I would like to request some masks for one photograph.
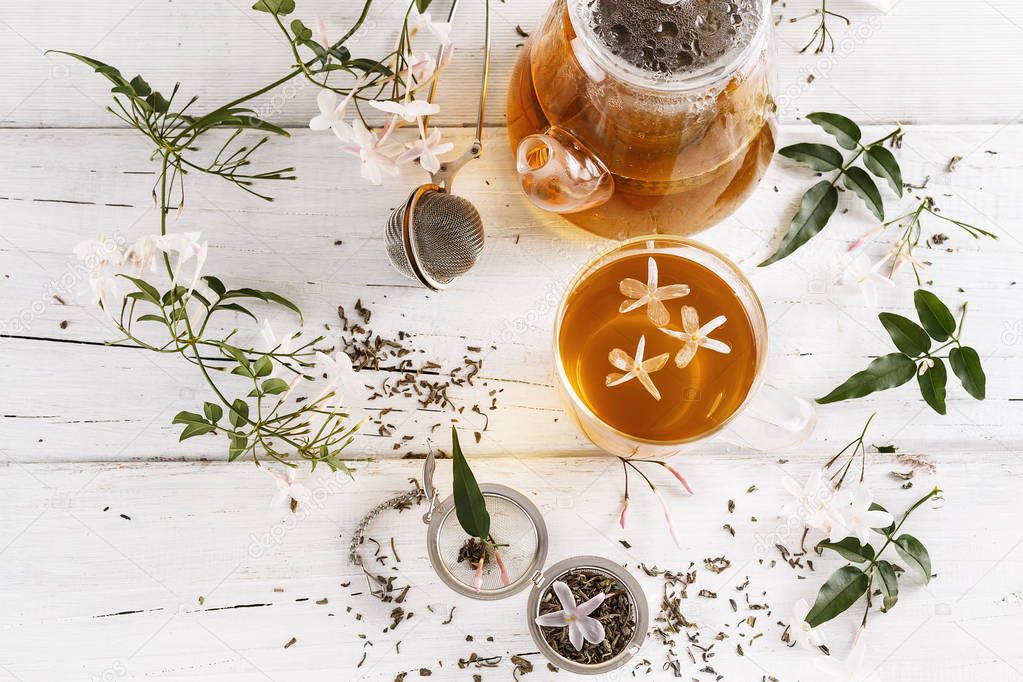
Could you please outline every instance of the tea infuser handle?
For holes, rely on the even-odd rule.
[[[805,441],[812,433],[816,424],[816,412],[811,402],[770,384],[763,384],[744,411],[737,416],[719,436],[726,442],[760,451],[770,451],[797,445]]]
[[[614,189],[613,177],[605,164],[570,133],[553,125],[543,133],[526,136],[518,145],[516,163],[522,189],[532,203],[542,209],[557,213],[574,213],[599,206],[610,199]]]
[[[432,446],[424,462],[424,472],[423,470],[424,485],[423,489],[429,505],[427,512],[423,516],[423,523],[429,524],[434,509],[436,505],[436,492],[433,483],[433,477],[436,467],[436,459]]]

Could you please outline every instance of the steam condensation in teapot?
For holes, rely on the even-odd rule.
[[[666,78],[691,76],[713,70],[734,60],[754,38],[763,19],[763,0],[679,0],[670,4],[659,0],[577,0],[581,18],[599,41],[604,44],[608,52],[626,65]]]

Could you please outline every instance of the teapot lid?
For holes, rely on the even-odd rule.
[[[728,77],[749,60],[750,53],[761,40],[770,24],[770,0],[589,0],[568,0],[571,20],[577,34],[582,36],[603,67],[622,76],[625,80],[656,89],[677,90],[705,87],[711,83]]]

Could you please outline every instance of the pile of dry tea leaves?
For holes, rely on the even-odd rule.
[[[584,640],[582,649],[577,651],[570,641],[568,627],[541,627],[541,634],[554,651],[566,659],[586,665],[595,665],[611,659],[623,651],[632,640],[636,625],[635,606],[621,582],[604,572],[589,570],[577,570],[561,575],[558,579],[568,585],[576,599],[580,604],[603,592],[606,596],[601,605],[589,615],[601,622],[605,630],[605,639],[596,645]],[[540,600],[539,614],[544,615],[562,610],[562,606],[552,588],[548,588]]]
[[[462,428],[473,431],[476,442],[480,442],[489,424],[489,413],[497,408],[498,396],[504,389],[490,387],[489,382],[479,377],[483,367],[484,347],[466,344],[460,364],[447,368],[435,360],[425,359],[426,352],[413,346],[415,334],[401,330],[392,337],[382,335],[371,328],[373,312],[360,301],[356,301],[351,311],[339,305],[340,342],[362,377],[376,379],[375,383],[366,383],[369,402],[392,399],[409,401],[409,406],[380,408],[372,427],[365,427],[362,433],[395,439],[392,449],[405,451],[402,457],[413,459],[422,458],[421,443],[412,444],[414,436],[397,434],[400,420],[388,415],[405,412],[426,412],[436,415],[431,432],[452,422],[463,422]],[[445,451],[439,450],[440,456],[450,456]],[[487,350],[497,350],[492,344]],[[457,389],[457,398],[452,390]]]

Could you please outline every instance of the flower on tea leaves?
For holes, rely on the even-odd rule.
[[[844,509],[844,517],[847,534],[856,537],[862,546],[868,542],[871,528],[883,528],[893,523],[894,519],[892,515],[886,511],[870,509],[874,497],[872,491],[861,484],[854,489],[849,500],[849,506]]]
[[[277,491],[271,503],[272,509],[291,505],[292,503],[307,502],[312,496],[311,492],[307,487],[296,480],[296,468],[287,466],[285,474],[278,473],[265,464],[256,464],[272,478],[276,485]]]
[[[683,284],[670,285],[658,287],[658,269],[654,257],[649,257],[648,262],[648,277],[646,285],[632,277],[621,280],[619,287],[620,292],[629,298],[622,302],[619,309],[620,313],[627,313],[646,305],[648,318],[658,327],[662,327],[668,324],[670,320],[670,314],[662,302],[683,297],[690,293],[690,286]]]
[[[406,123],[411,123],[422,117],[432,115],[440,111],[439,105],[424,100],[414,99],[406,103],[401,103],[393,101],[369,101],[370,106],[403,119]]]
[[[685,342],[674,358],[677,367],[684,368],[692,361],[699,347],[703,347],[722,354],[729,354],[731,350],[729,346],[723,342],[709,338],[708,334],[727,322],[726,316],[721,315],[716,317],[701,327],[697,311],[692,306],[682,306],[683,332],[661,327],[659,331]]]
[[[787,476],[782,479],[782,486],[795,498],[780,509],[780,515],[795,515],[802,519],[806,526],[827,534],[831,542],[837,542],[850,535],[847,531],[846,520],[843,512],[849,503],[848,493],[841,493],[835,490],[830,481],[826,478],[822,469],[815,469],[805,484],[801,486],[793,479]]]
[[[423,169],[431,173],[436,173],[440,168],[439,156],[451,151],[454,147],[453,143],[447,142],[441,142],[441,132],[434,127],[422,137],[414,142],[407,144],[408,150],[397,158],[398,164],[418,158]]]
[[[574,648],[578,651],[582,649],[584,640],[593,644],[598,644],[605,639],[605,631],[602,623],[589,615],[599,607],[607,596],[602,592],[577,607],[575,597],[567,584],[561,581],[554,581],[552,588],[559,600],[563,610],[536,617],[535,621],[537,625],[544,627],[569,627],[569,639]]]
[[[864,661],[866,650],[865,644],[864,629],[860,628],[856,636],[852,647],[846,658],[840,661],[832,656],[821,657],[815,660],[816,667],[831,680],[838,682],[880,682],[879,678],[864,667]]]
[[[805,599],[800,599],[793,605],[790,627],[790,634],[793,640],[799,645],[805,648],[819,647],[824,646],[825,642],[823,635],[816,629],[806,622],[806,618],[810,610],[810,606]]]
[[[660,394],[649,375],[663,368],[670,356],[666,353],[659,355],[644,361],[643,356],[645,348],[645,336],[641,336],[637,346],[635,358],[631,357],[621,349],[615,348],[608,355],[610,364],[626,373],[609,373],[606,377],[606,386],[611,387],[623,384],[635,377],[656,400],[660,400]]]
[[[342,150],[361,159],[361,172],[363,177],[375,185],[381,185],[384,174],[393,177],[398,175],[398,167],[394,159],[384,152],[381,148],[381,141],[377,134],[367,129],[361,119],[356,119],[351,129],[351,139],[342,146]]]

